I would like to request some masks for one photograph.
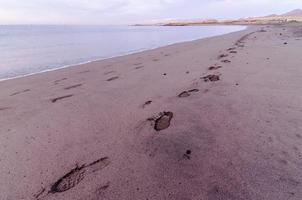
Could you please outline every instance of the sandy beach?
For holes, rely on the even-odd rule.
[[[0,82],[0,200],[102,200],[280,200],[302,200],[302,82],[302,29],[300,24],[293,24],[270,26],[252,26],[243,31],[195,41],[177,44],[126,56],[119,57],[30,76]]]

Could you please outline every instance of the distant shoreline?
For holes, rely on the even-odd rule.
[[[99,58],[85,61],[77,63],[73,63],[65,65],[54,67],[50,69],[46,69],[41,71],[29,73],[28,74],[20,75],[15,76],[6,78],[0,78],[0,82],[3,81],[14,79],[31,76],[38,74],[45,73],[49,72],[63,69],[79,65],[84,65],[90,63],[101,61],[114,58],[121,57],[133,54],[156,49],[172,45],[181,43],[190,42],[197,40],[218,36],[218,35],[214,35],[212,36],[206,37],[202,37],[190,40],[180,41],[167,44],[150,48],[143,49],[132,51],[129,52],[103,58]],[[242,30],[244,30],[246,27],[247,26],[242,26]],[[228,33],[221,33],[223,34],[218,34],[221,35],[226,34],[230,34]],[[239,30],[234,31],[235,32]],[[213,25],[208,25],[211,26]],[[216,25],[219,26],[221,25]]]
[[[240,26],[244,26],[261,25],[282,25],[293,24],[302,23],[302,21],[282,22],[276,22],[270,21],[272,22],[226,22],[208,23],[199,22],[193,23],[189,23],[183,22],[185,23],[181,23],[175,22],[177,23],[158,24],[136,24],[131,26],[205,26],[209,25],[210,26],[217,25],[217,26],[221,25],[225,25],[236,26],[236,25]]]
[[[271,22],[237,22],[228,22],[210,23],[175,23],[171,23],[160,25],[158,26],[195,26],[212,25],[233,25],[231,26],[238,25],[243,26],[260,25],[284,25],[294,23],[302,23],[302,22],[275,22],[271,21]]]
[[[176,20],[165,22],[155,23],[152,25],[159,26],[191,26],[212,25],[278,25],[296,23],[302,23],[302,10],[298,9],[289,12],[282,15],[272,15],[260,17],[251,17],[238,19],[222,20],[213,19],[197,20]],[[137,24],[137,26],[143,26],[143,24]]]

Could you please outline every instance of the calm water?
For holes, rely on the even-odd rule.
[[[75,64],[127,54],[158,47],[170,44],[202,38],[219,35],[244,29],[246,27],[238,26],[218,26],[186,27],[146,27],[114,26],[0,26],[0,79],[10,78],[54,69]]]

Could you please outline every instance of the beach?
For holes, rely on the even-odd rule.
[[[302,62],[301,52],[302,38],[302,29],[299,23],[279,25],[251,26],[245,30],[220,36],[172,45],[129,55],[89,63],[25,77],[0,82],[0,199],[11,200],[23,199],[46,200],[95,200],[104,199],[113,200],[156,199],[195,200],[298,200],[302,199],[302,90],[301,86]]]

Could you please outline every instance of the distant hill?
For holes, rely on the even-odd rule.
[[[278,17],[280,15],[272,14],[270,15],[264,17]]]
[[[302,18],[302,10],[300,9],[296,9],[294,10],[293,10],[282,15],[280,16],[286,16],[284,17],[289,16],[301,16]]]
[[[238,24],[242,25],[261,24],[274,24],[291,23],[295,23],[302,22],[302,9],[296,9],[291,11],[284,14],[278,15],[274,14],[266,16],[258,17],[250,17],[238,19],[230,20],[219,20],[213,19],[185,20],[173,20],[162,22],[163,23],[154,24],[152,25],[173,26],[191,26],[196,25],[219,24]]]

